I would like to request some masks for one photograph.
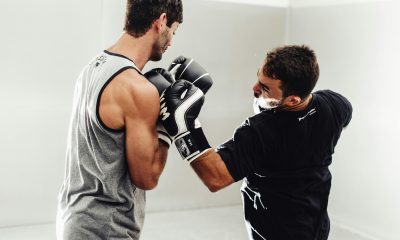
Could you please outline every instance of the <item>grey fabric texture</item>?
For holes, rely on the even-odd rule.
[[[145,191],[137,188],[132,184],[129,174],[125,152],[125,130],[117,131],[107,128],[98,117],[98,109],[99,99],[103,90],[115,76],[127,69],[135,69],[140,73],[132,61],[122,56],[104,51],[92,59],[83,69],[76,82],[73,105],[68,134],[66,160],[65,177],[58,198],[57,227],[57,236],[58,240],[109,239],[139,239],[144,219],[145,197]]]

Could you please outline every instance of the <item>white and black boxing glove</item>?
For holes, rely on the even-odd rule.
[[[211,148],[201,128],[195,128],[195,120],[198,116],[204,101],[204,93],[198,88],[191,83],[185,80],[178,80],[165,90],[160,99],[161,110],[160,113],[160,118],[163,125],[170,136],[175,139],[175,144],[182,158],[190,163],[202,154],[208,149]]]
[[[177,80],[183,79],[188,81],[192,83],[199,88],[205,93],[212,87],[213,81],[209,73],[198,63],[194,59],[185,57],[183,56],[179,56],[171,63],[168,69],[174,77],[176,81]]]
[[[209,73],[197,62],[192,58],[188,58],[184,56],[179,56],[171,63],[168,69],[177,81],[178,80],[183,79],[188,81],[194,84],[194,85],[202,90],[205,95],[211,87],[213,83],[213,81]],[[196,129],[201,127],[200,121],[197,118],[195,121],[195,127]]]
[[[157,88],[160,96],[164,90],[171,84],[176,80],[171,73],[165,69],[161,68],[154,68],[143,75]],[[192,80],[194,85],[202,90],[204,94],[210,89],[213,83],[212,79],[209,75],[201,74],[205,77],[196,81],[194,75],[190,75],[193,77]],[[170,146],[174,139],[168,135],[164,127],[158,121],[157,127],[158,135],[159,139],[163,140],[165,142]],[[177,69],[178,70],[181,65],[181,62],[185,62],[190,63],[190,61],[186,61],[186,57],[179,57],[171,64],[170,68],[175,67],[173,70],[175,74]],[[194,70],[195,73],[200,73],[201,71],[205,71],[201,66],[196,63],[191,62],[193,63],[189,65],[188,73]],[[201,126],[200,122],[197,118],[195,121],[195,128],[200,128]],[[184,74],[184,76],[188,76],[188,74]]]
[[[173,77],[170,73],[170,72],[162,68],[155,68],[145,73],[144,75],[158,90],[160,97],[164,90],[168,87],[175,81]],[[157,126],[158,138],[164,142],[169,146],[172,144],[173,140],[169,135],[162,124],[161,125],[160,118],[157,123]]]

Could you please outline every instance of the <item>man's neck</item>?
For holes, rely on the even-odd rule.
[[[282,110],[287,111],[301,111],[307,108],[307,107],[310,103],[312,99],[312,94],[311,94],[308,96],[302,101],[298,104],[294,106],[284,106],[280,109]]]
[[[120,54],[132,60],[136,66],[139,70],[143,70],[144,66],[149,60],[152,48],[151,43],[152,43],[151,36],[147,34],[141,37],[137,38],[134,37],[125,32],[122,35],[114,45],[107,49],[109,52]]]

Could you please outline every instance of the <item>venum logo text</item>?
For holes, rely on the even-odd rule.
[[[170,112],[169,114],[168,111],[165,101],[164,94],[163,95],[162,93],[160,101],[161,103],[160,109],[161,108],[160,112],[160,116],[162,119],[162,121],[164,121],[170,116]]]

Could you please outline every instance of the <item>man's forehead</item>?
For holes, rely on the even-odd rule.
[[[265,86],[269,85],[268,84],[265,79],[265,77],[261,68],[260,67],[257,71],[258,82],[262,85]]]
[[[262,74],[262,68],[261,67],[257,69],[257,76],[261,76],[259,75]]]
[[[257,69],[257,75],[259,78],[263,78],[264,77],[265,78],[266,77],[264,73],[263,67],[265,66],[263,65],[261,66]]]

